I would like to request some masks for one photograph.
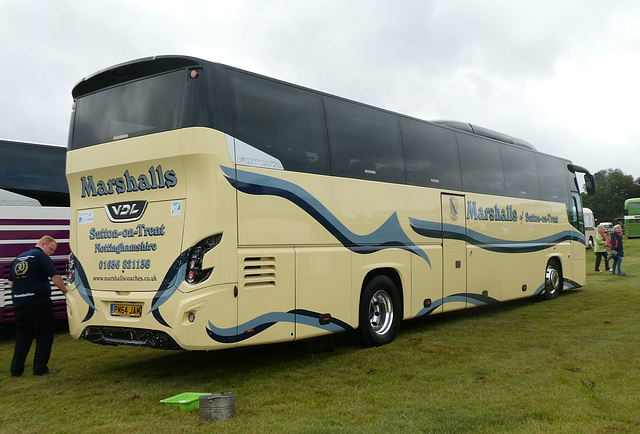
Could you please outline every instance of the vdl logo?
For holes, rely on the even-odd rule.
[[[128,201],[124,202],[121,202],[105,205],[105,210],[110,221],[114,223],[135,221],[141,218],[147,207],[147,201]]]

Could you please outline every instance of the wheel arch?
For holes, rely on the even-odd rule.
[[[545,268],[549,262],[554,262],[558,268],[561,277],[565,276],[564,275],[562,257],[558,255],[554,255],[547,258],[547,264],[545,264]]]
[[[401,318],[404,318],[404,302],[405,304],[404,289],[400,272],[396,269],[388,267],[384,268],[376,268],[368,271],[363,280],[361,285],[359,298],[361,298],[364,291],[370,281],[375,277],[379,275],[384,275],[391,279],[396,287],[400,300]]]
[[[545,290],[542,294],[542,297],[547,300],[551,300],[557,298],[559,294],[563,291],[564,287],[564,274],[563,270],[562,259],[560,256],[555,255],[547,258],[545,265]],[[557,290],[552,291],[554,292],[549,292],[549,275],[550,265],[557,272],[558,284]]]
[[[403,317],[404,307],[404,298],[401,274],[394,268],[381,267],[369,270],[362,280],[362,284],[358,302],[358,319],[357,334],[360,338],[361,343],[368,347],[384,345],[390,343],[397,337]]]

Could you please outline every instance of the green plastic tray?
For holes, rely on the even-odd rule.
[[[169,406],[175,406],[183,410],[192,410],[199,409],[199,397],[205,395],[210,395],[210,393],[201,393],[187,392],[161,400],[160,402]]]

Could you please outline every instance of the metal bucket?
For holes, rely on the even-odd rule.
[[[222,394],[203,395],[199,397],[199,413],[201,420],[214,421],[221,421],[231,419],[235,417],[235,393],[220,393]]]

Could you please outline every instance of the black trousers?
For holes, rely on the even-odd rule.
[[[595,270],[598,271],[600,266],[601,260],[603,258],[604,258],[605,264],[605,268],[606,270],[610,270],[609,264],[609,260],[607,258],[607,252],[598,252],[594,254],[596,255]]]
[[[54,336],[54,312],[52,302],[38,304],[34,306],[23,307],[15,309],[16,329],[16,335],[15,348],[11,366],[11,372],[12,376],[19,376],[24,372],[25,366],[25,361],[29,352],[34,338],[36,341],[36,346],[33,364],[33,371],[34,375],[40,375],[47,372],[49,369],[47,365],[50,357]]]

